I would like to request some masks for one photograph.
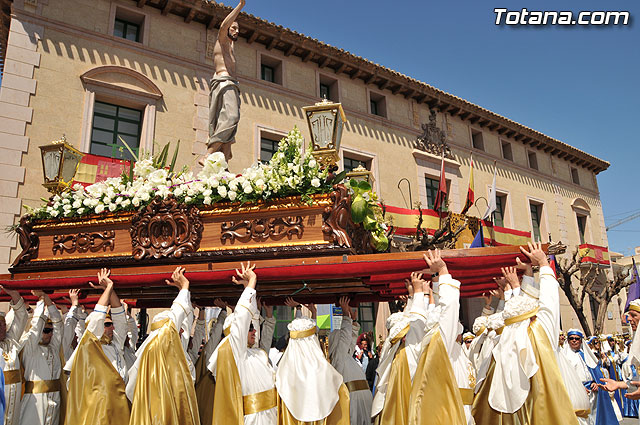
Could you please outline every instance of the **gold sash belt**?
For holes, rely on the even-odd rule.
[[[230,334],[230,327],[226,327],[228,328],[224,328],[223,331],[224,336],[229,336]]]
[[[395,344],[403,338],[407,334],[410,329],[410,325],[408,324],[396,335],[392,338],[391,343],[393,345]]]
[[[505,319],[505,326],[508,326],[525,320],[534,317],[538,313],[539,309],[540,308],[535,308],[534,310],[524,313],[523,314]]]
[[[299,339],[311,336],[315,334],[316,333],[316,329],[315,327],[310,329],[302,331],[290,331],[290,338],[293,339]]]
[[[164,324],[168,323],[171,319],[167,318],[156,322],[153,322],[150,326],[150,331],[154,331],[160,329]]]
[[[579,410],[575,411],[576,416],[582,418],[588,418],[588,417],[590,413],[590,409],[585,409],[587,410]]]
[[[20,383],[22,378],[21,371],[19,370],[5,370],[7,371],[3,371],[4,377],[5,385]]]
[[[368,382],[365,380],[356,380],[354,381],[346,382],[345,384],[350,393],[351,392],[363,390],[369,390]]]
[[[271,409],[277,406],[277,394],[276,387],[262,392],[243,396],[243,401],[244,415],[248,415]]]
[[[459,388],[459,389],[462,399],[464,405],[473,405],[474,397],[474,390],[469,388]]]
[[[42,393],[55,392],[60,391],[61,385],[59,380],[44,380],[42,381],[26,381],[24,389],[25,393]]]
[[[502,334],[504,330],[504,326],[500,327],[500,328],[495,330],[495,331],[497,335],[501,335]]]

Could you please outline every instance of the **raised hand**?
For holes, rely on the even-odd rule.
[[[409,279],[405,279],[405,285],[407,289],[408,293],[408,298],[413,297],[414,293],[414,289],[411,283],[411,280]]]
[[[549,266],[547,256],[542,249],[542,245],[541,242],[532,243],[528,241],[528,250],[521,246],[520,249],[521,252],[530,259],[532,265],[541,267],[545,266]]]
[[[43,298],[45,295],[43,291],[41,290],[31,290],[32,295],[33,295],[39,298]]]
[[[166,284],[170,286],[174,286],[180,290],[185,289],[189,289],[189,283],[188,279],[184,275],[186,268],[179,266],[173,272],[171,277],[171,281],[165,279]]]
[[[234,276],[232,278],[233,283],[238,285],[241,284],[246,288],[247,287],[255,288],[257,281],[257,276],[254,270],[256,266],[251,264],[249,261],[247,264],[241,263],[241,270],[235,269],[236,273],[239,279]]]
[[[490,291],[492,292],[482,294],[482,298],[484,299],[485,303],[485,307],[487,307],[491,305],[492,300],[492,296],[494,291]]]
[[[533,276],[533,269],[531,263],[523,263],[518,256],[517,258],[516,256],[516,269],[521,270],[523,270],[525,275],[529,276]]]
[[[5,292],[6,294],[10,296],[14,305],[21,299],[21,296],[17,290],[14,290],[3,287],[5,286],[0,285],[0,290]]]
[[[267,318],[272,318],[273,316],[273,312],[274,308],[273,305],[269,305],[265,303],[263,303],[263,307],[265,311],[265,314]]]
[[[432,273],[438,273],[438,275],[448,274],[448,270],[445,262],[442,260],[440,250],[436,249],[427,251],[424,255],[424,259],[427,265]]]
[[[98,283],[94,284],[93,282],[89,282],[90,286],[95,289],[101,289],[106,290],[109,286],[113,287],[113,281],[109,278],[110,274],[110,270],[106,268],[102,268],[97,274]]]
[[[79,295],[80,289],[71,289],[69,292],[69,297],[72,306],[77,306],[79,303]]]
[[[625,383],[613,380],[614,379],[606,378],[601,378],[600,381],[604,384],[598,384],[599,387],[606,390],[607,391],[611,392],[620,389],[625,389],[628,387]]]
[[[285,305],[290,307],[292,308],[296,308],[301,305],[291,297],[287,297],[285,300]]]
[[[426,283],[424,279],[422,279],[423,274],[420,272],[412,272],[411,275],[411,285],[413,288],[413,292],[416,293],[420,292],[424,292],[424,286]]]
[[[343,315],[348,316],[350,316],[351,309],[349,305],[350,299],[346,296],[342,296],[339,300],[339,305],[343,311]]]
[[[512,289],[518,288],[521,286],[519,277],[518,276],[515,267],[505,267],[500,269],[506,281]]]

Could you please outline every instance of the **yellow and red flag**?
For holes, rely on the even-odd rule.
[[[466,202],[461,214],[466,214],[470,207],[474,205],[475,199],[474,188],[473,165],[473,157],[471,156],[470,166],[470,170],[469,185],[467,197]]]

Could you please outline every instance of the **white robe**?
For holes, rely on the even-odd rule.
[[[443,340],[452,365],[453,372],[456,378],[458,387],[464,389],[474,389],[475,385],[475,370],[472,363],[464,352],[462,345],[456,342],[459,333],[460,285],[459,281],[453,279],[450,274],[439,276],[438,284],[439,302],[441,310],[440,325]],[[472,405],[464,405],[464,410],[468,425],[473,425],[475,422],[471,412]]]
[[[71,306],[71,307],[64,317],[64,330],[62,340],[62,345],[65,363],[70,359],[74,351],[73,342],[75,335],[75,330],[79,320],[78,313],[78,306]],[[79,342],[79,338],[78,340],[75,342]]]
[[[427,315],[424,293],[421,292],[414,294],[412,302],[406,306],[410,308],[409,315],[409,329],[405,337],[405,351],[411,379],[413,380],[422,351],[422,341],[426,333]],[[387,385],[389,381],[392,363],[400,343],[398,340],[395,345],[385,344],[381,353],[379,365],[376,371],[377,378],[376,391],[373,400],[371,415],[373,417],[377,416],[383,409],[386,398]]]
[[[21,339],[23,346],[22,358],[24,369],[24,377],[26,381],[43,381],[56,380],[60,379],[61,369],[60,351],[63,329],[63,318],[54,304],[45,309],[44,301],[39,301],[35,309],[31,324],[31,329],[24,334]],[[60,391],[43,393],[25,393],[21,405],[20,424],[25,425],[58,425],[60,409]],[[48,345],[40,345],[43,329],[48,316],[53,323],[53,334]]]
[[[0,353],[4,361],[3,370],[8,371],[20,370],[20,359],[19,354],[21,349],[20,338],[25,328],[28,318],[28,314],[23,300],[21,298],[18,303],[10,305],[13,310],[13,319],[7,327],[6,338],[0,342]],[[5,402],[5,412],[4,425],[18,425],[20,418],[21,395],[22,383],[19,382],[14,384],[5,384],[4,390]]]
[[[585,362],[578,353],[569,348],[568,344],[560,351],[559,355],[563,355],[564,357],[571,366],[576,378],[584,383],[594,380]],[[597,398],[597,392],[589,392],[590,411],[589,418],[582,418],[578,417],[578,421],[580,425],[594,425],[595,423]],[[602,391],[600,388],[598,391]]]
[[[184,289],[179,292],[170,309],[162,312],[155,317],[152,323],[167,318],[173,322],[178,332],[182,328],[191,329],[193,317],[193,309],[191,303],[189,290]],[[134,364],[128,371],[128,381],[126,387],[126,394],[129,400],[133,401],[139,367],[140,358],[147,346],[159,334],[160,328],[151,332],[136,352],[136,360]],[[180,336],[181,344],[186,358],[188,358],[187,351],[189,336],[189,332],[184,332]]]
[[[336,347],[330,347],[331,359],[331,365],[342,375],[345,384],[354,381],[366,381],[366,375],[358,363],[349,353],[352,342],[353,325],[351,317],[343,316],[340,330],[334,343]],[[371,425],[371,411],[373,399],[371,390],[368,387],[364,389],[356,391],[350,391],[350,420],[351,425]]]
[[[108,344],[101,344],[104,353],[111,363],[114,368],[126,383],[128,368],[124,356],[124,346],[127,334],[127,320],[125,315],[123,306],[111,309],[111,316],[114,328],[112,341]],[[104,323],[106,318],[107,306],[96,304],[95,309],[90,313],[85,322],[86,326],[85,332],[90,331],[96,338],[100,339],[104,333]],[[75,349],[64,367],[65,371],[70,372],[72,368],[76,353]]]
[[[511,324],[512,329],[519,328],[510,334],[506,333],[511,329],[506,329],[500,337],[500,341],[493,350],[493,355],[497,365],[489,397],[490,404],[494,406],[498,404],[506,407],[505,412],[511,413],[517,411],[527,397],[530,389],[526,385],[514,384],[508,392],[505,385],[501,385],[501,380],[507,379],[505,374],[497,377],[498,363],[502,364],[502,357],[511,355],[514,348],[511,342],[522,336],[518,333],[522,328],[522,332],[527,332],[529,321]],[[542,327],[553,351],[557,351],[560,328],[560,317],[559,286],[552,269],[548,265],[540,268],[539,276],[540,288],[539,309],[536,315],[536,322]],[[519,377],[525,382],[523,364],[518,365],[509,365],[510,368],[520,367]],[[536,361],[530,352],[530,356],[526,358],[527,362]],[[522,363],[525,350],[518,355]],[[538,367],[537,363],[532,366],[528,363],[527,368]],[[514,297],[520,293],[514,291]],[[523,342],[528,343],[528,338]],[[511,341],[508,339],[511,334]],[[507,350],[506,353],[500,350]]]
[[[231,345],[234,358],[238,371],[241,383],[243,396],[255,394],[275,388],[275,372],[269,362],[267,353],[261,348],[248,348],[248,330],[253,318],[257,319],[259,315],[257,310],[255,289],[246,287],[243,292],[234,311],[234,319],[231,325],[230,334],[222,340],[218,346],[228,341]],[[244,424],[249,425],[273,425],[277,423],[277,406],[270,409],[244,416]],[[217,374],[218,347],[211,357],[208,367],[215,377]],[[263,334],[263,339],[267,336]]]

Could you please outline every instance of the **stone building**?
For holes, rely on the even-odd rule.
[[[596,175],[609,167],[607,162],[475,104],[333,46],[245,13],[239,17],[240,38],[236,44],[237,69],[241,87],[242,117],[229,169],[239,171],[258,160],[268,160],[279,139],[295,125],[308,134],[301,108],[319,101],[322,96],[343,104],[348,120],[343,138],[340,166],[349,169],[361,164],[373,172],[376,189],[387,204],[411,209],[406,192],[397,188],[401,178],[410,181],[412,199],[427,207],[432,207],[439,177],[440,155],[431,148],[416,143],[430,119],[430,111],[436,111],[434,127],[443,130],[452,154],[446,159],[446,176],[449,187],[449,209],[460,212],[466,198],[471,151],[474,159],[476,197],[487,197],[497,160],[498,211],[494,220],[497,226],[530,232],[545,243],[549,237],[572,247],[584,242],[606,248],[607,240]],[[178,164],[193,166],[207,147],[208,81],[212,72],[212,52],[219,25],[230,9],[211,1],[174,0],[1,0],[1,45],[3,73],[0,106],[0,226],[16,223],[24,205],[38,205],[47,194],[42,185],[42,168],[39,147],[65,135],[67,141],[83,152],[124,158],[127,154],[117,140],[118,133],[139,150],[150,152],[169,142],[182,141]],[[0,235],[0,265],[5,273],[18,251],[14,235]],[[562,321],[565,329],[578,324],[569,306],[563,303]],[[611,321],[606,329],[614,332],[621,324]],[[484,203],[470,213],[481,216]]]

